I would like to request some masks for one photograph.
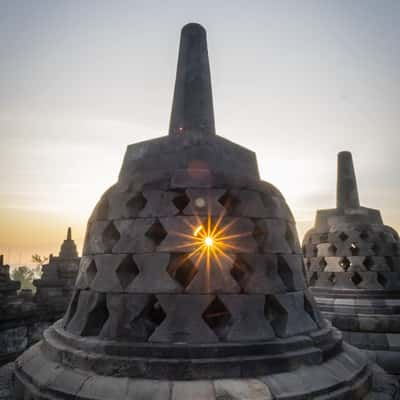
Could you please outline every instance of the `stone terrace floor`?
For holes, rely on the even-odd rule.
[[[394,400],[392,399],[400,400],[400,394],[396,380],[386,375],[382,369],[374,365],[374,375],[373,386],[374,390],[364,400]],[[13,363],[10,363],[0,368],[0,400],[15,400],[11,390],[11,377],[13,369]],[[244,400],[242,399],[231,399],[234,400]]]

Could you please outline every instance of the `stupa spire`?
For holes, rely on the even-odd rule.
[[[75,242],[72,239],[72,231],[71,227],[68,227],[67,232],[67,237],[63,242],[60,250],[59,257],[66,258],[77,258],[78,254]]]
[[[215,131],[211,81],[207,44],[206,31],[200,24],[194,23],[189,23],[182,28],[175,86],[169,131],[169,135],[178,135],[188,132],[200,132],[205,135],[214,135]]]
[[[359,208],[360,206],[356,179],[351,152],[346,151],[338,152],[337,188],[337,209],[355,208]]]

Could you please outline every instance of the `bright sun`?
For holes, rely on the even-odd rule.
[[[214,219],[209,214],[205,219],[197,215],[195,225],[189,219],[184,222],[190,230],[187,232],[173,232],[182,239],[182,243],[174,248],[175,251],[188,249],[189,252],[183,257],[181,262],[184,263],[186,259],[191,259],[197,270],[205,260],[205,266],[208,270],[211,268],[218,268],[223,271],[222,258],[228,259],[232,264],[234,261],[234,254],[242,252],[244,249],[239,244],[240,238],[251,235],[251,232],[239,232],[233,226],[238,221],[234,219],[225,220],[225,213],[222,213]]]
[[[213,238],[209,236],[207,236],[204,240],[205,245],[209,246],[209,247],[213,245]]]

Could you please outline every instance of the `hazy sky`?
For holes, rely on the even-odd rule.
[[[297,219],[299,235],[312,225],[316,209],[333,207],[335,203],[336,153],[341,150],[353,151],[362,205],[381,209],[386,223],[400,230],[400,0],[332,0],[210,1],[34,0],[0,0],[0,251],[9,263],[27,262],[34,251],[43,254],[58,251],[67,226],[71,225],[80,250],[87,219],[102,192],[116,180],[126,146],[131,143],[163,135],[167,133],[175,73],[180,29],[187,22],[201,22],[207,29],[218,134],[256,151],[262,178],[277,186],[284,194]]]

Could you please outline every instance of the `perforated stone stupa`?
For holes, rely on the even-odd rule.
[[[199,24],[187,24],[182,31],[174,99],[168,136],[128,146],[118,182],[103,195],[89,220],[82,259],[73,297],[65,316],[45,332],[43,342],[33,347],[16,361],[15,384],[17,399],[157,399],[168,400],[255,399],[371,399],[371,387],[374,377],[370,364],[362,352],[343,343],[341,333],[323,320],[305,281],[303,258],[292,216],[279,190],[259,179],[255,154],[215,134],[210,75],[205,31]],[[396,386],[385,386],[388,398],[395,398]]]
[[[63,242],[58,256],[54,256],[50,255],[48,264],[43,266],[42,271],[42,275],[40,279],[33,281],[36,289],[35,301],[40,305],[47,308],[50,312],[55,313],[57,319],[61,317],[66,310],[73,291],[75,281],[78,273],[80,260],[75,242],[72,238],[71,228],[68,228],[67,237]]]
[[[384,225],[379,211],[360,206],[351,153],[341,152],[338,157],[337,205],[336,209],[318,210],[315,225],[305,236],[303,246],[312,289],[323,315],[332,321],[335,326],[343,331],[345,340],[357,346],[370,351],[371,356],[388,371],[394,374],[400,374],[400,246],[398,233],[389,226]]]

